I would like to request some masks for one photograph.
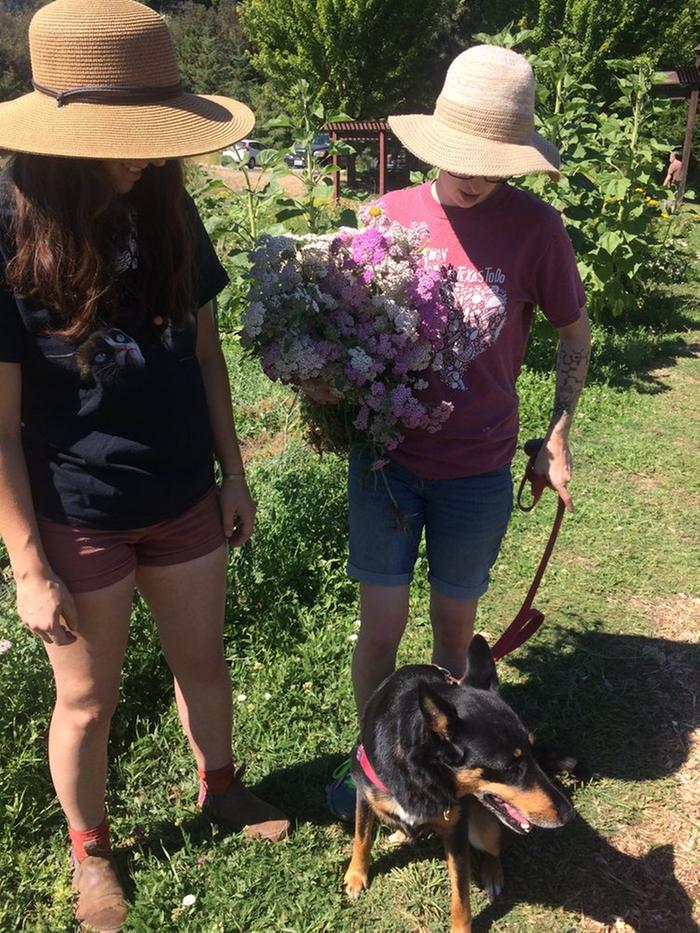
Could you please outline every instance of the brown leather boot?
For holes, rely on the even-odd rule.
[[[212,820],[234,830],[245,828],[245,836],[250,839],[265,839],[271,842],[278,842],[288,837],[291,823],[281,811],[256,796],[244,786],[241,780],[243,769],[237,771],[229,788],[224,794],[215,794],[208,791],[200,797],[200,804],[204,813]]]
[[[76,862],[72,885],[75,895],[75,915],[84,933],[120,933],[127,916],[128,910],[122,886],[119,879],[111,852],[97,847],[97,843],[85,843],[87,855],[81,862]]]

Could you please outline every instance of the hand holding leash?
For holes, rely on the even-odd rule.
[[[533,602],[556,541],[566,508],[573,512],[570,496],[565,499],[560,489],[553,527],[533,581],[521,608],[513,621],[492,648],[492,656],[497,660],[508,654],[528,640],[539,628],[544,620],[544,614],[533,606]],[[529,459],[517,495],[517,506],[524,512],[530,512],[539,500],[545,487],[554,488],[546,475],[535,472],[534,466],[544,443],[544,438],[536,438],[525,442],[524,449]],[[524,502],[525,485],[530,482],[532,500],[529,504]]]
[[[547,446],[544,438],[535,438],[526,442],[523,448],[529,459],[521,486],[518,493],[518,506],[523,511],[530,511],[538,501],[544,488],[548,487],[557,492],[567,510],[573,513],[574,509],[572,498],[565,486],[571,478],[571,457],[566,442],[561,442],[561,449],[559,457],[554,457]],[[522,498],[523,489],[526,482],[530,483],[532,495],[532,502],[528,507],[523,503]],[[554,483],[551,478],[553,466],[556,477]]]

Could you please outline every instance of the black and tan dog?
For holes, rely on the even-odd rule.
[[[375,815],[411,840],[427,832],[434,832],[443,840],[451,881],[451,933],[471,932],[469,843],[482,852],[482,879],[489,896],[494,897],[503,887],[501,860],[503,826],[521,835],[536,827],[555,828],[563,825],[573,818],[573,809],[564,794],[553,785],[538,762],[531,738],[517,716],[497,693],[497,675],[489,648],[482,636],[475,636],[470,647],[466,676],[459,682],[437,666],[405,666],[386,679],[372,695],[362,716],[361,741],[354,756],[352,774],[358,789],[353,857],[344,878],[346,894],[356,899],[367,886]]]

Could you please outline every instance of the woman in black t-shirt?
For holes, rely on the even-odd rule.
[[[77,919],[92,930],[119,930],[127,914],[124,895],[112,862],[104,808],[109,724],[115,707],[135,585],[151,608],[174,679],[177,707],[200,772],[200,805],[216,819],[270,840],[282,839],[290,826],[282,813],[244,789],[231,759],[231,688],[222,641],[226,580],[226,542],[239,547],[252,533],[255,512],[236,439],[226,367],[217,336],[213,301],[227,280],[183,184],[181,156],[222,148],[249,134],[255,120],[248,108],[233,99],[196,97],[183,92],[167,27],[157,14],[133,0],[55,0],[35,14],[30,32],[35,91],[0,108],[0,148],[16,152],[0,184],[0,527],[16,580],[18,615],[45,644],[56,682],[56,705],[50,731],[49,758],[55,788],[68,821],[74,861]],[[215,487],[213,456],[221,467],[222,483]]]

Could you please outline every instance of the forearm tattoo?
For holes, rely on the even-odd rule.
[[[560,344],[557,358],[556,373],[556,389],[552,420],[556,423],[563,417],[570,421],[582,390],[588,368],[590,357],[590,347],[574,347]]]

